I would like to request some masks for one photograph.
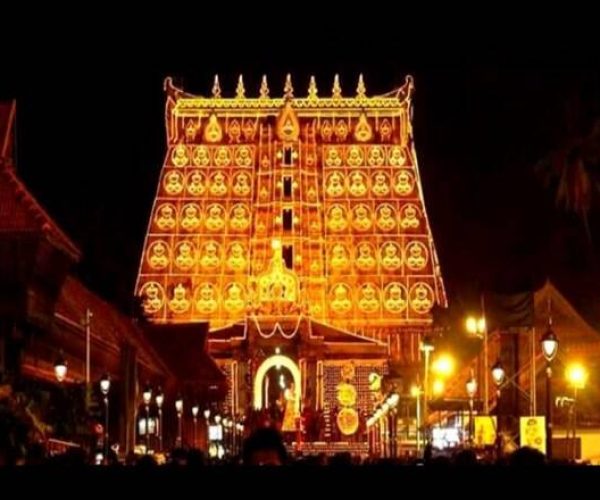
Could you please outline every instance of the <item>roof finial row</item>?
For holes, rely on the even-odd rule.
[[[291,75],[287,73],[284,86],[284,99],[293,99],[294,95],[294,90]],[[335,73],[332,91],[332,98],[337,99],[342,98],[342,90],[339,75]],[[311,75],[308,90],[308,98],[312,100],[318,99],[318,91],[315,77]],[[360,73],[356,90],[356,98],[361,99],[366,98],[366,88],[362,74]],[[267,76],[263,74],[259,92],[260,99],[268,99],[270,91],[267,81]],[[245,98],[245,88],[242,75],[240,74],[236,88],[236,98],[241,99]],[[222,98],[221,89],[218,75],[215,75],[212,90],[212,96],[215,98]]]

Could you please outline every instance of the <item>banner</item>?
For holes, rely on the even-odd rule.
[[[546,441],[545,416],[530,416],[528,417],[520,417],[520,443],[521,447],[528,447],[536,449],[546,454]]]
[[[474,416],[474,443],[476,447],[483,447],[495,444],[497,432],[497,420],[496,416]]]

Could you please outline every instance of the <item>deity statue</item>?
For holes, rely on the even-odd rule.
[[[223,208],[219,205],[213,204],[208,209],[208,215],[205,221],[205,225],[208,230],[213,231],[217,231],[222,230],[225,224],[224,213]]]
[[[411,288],[410,297],[410,302],[412,309],[416,312],[420,314],[426,313],[430,311],[433,304],[433,293],[430,287],[423,283],[417,283]]]
[[[219,248],[218,244],[212,241],[209,241],[203,245],[202,249],[202,253],[200,259],[200,264],[202,268],[207,269],[213,269],[219,266],[220,262]]]
[[[371,166],[382,166],[385,160],[383,149],[379,146],[370,146],[368,154],[368,164]]]
[[[256,128],[252,121],[249,119],[245,121],[243,128],[244,139],[247,141],[250,141],[254,139]]]
[[[350,176],[350,184],[349,189],[350,193],[354,196],[364,196],[367,191],[367,182],[365,176],[361,173],[355,170]]]
[[[204,315],[211,315],[216,311],[218,307],[218,303],[216,299],[216,293],[215,288],[212,284],[208,283],[203,283],[199,288],[197,292],[196,308],[198,312]]]
[[[408,255],[406,260],[408,268],[412,270],[422,270],[425,266],[427,262],[427,251],[424,245],[420,242],[412,241],[407,247],[407,253]]]
[[[240,231],[245,229],[249,226],[250,222],[250,218],[248,210],[243,204],[238,204],[233,207],[232,211],[232,215],[229,223],[231,229],[236,231]]]
[[[190,231],[194,230],[199,227],[200,223],[200,211],[197,205],[193,204],[187,204],[183,209],[183,216],[181,220],[181,227],[186,230]]]
[[[208,147],[204,146],[205,145],[201,145],[194,148],[193,156],[192,161],[195,166],[199,166],[203,167],[209,165],[210,161],[210,156]]]
[[[227,192],[226,176],[222,172],[218,171],[211,177],[211,182],[209,190],[212,195],[217,196],[224,196]]]
[[[156,218],[156,224],[160,230],[167,230],[172,229],[176,226],[175,211],[175,207],[170,204],[164,204],[159,207]]]
[[[193,171],[188,177],[187,186],[187,190],[190,195],[197,196],[203,194],[205,191],[205,181],[204,177],[201,173],[197,171]]]
[[[214,160],[214,164],[219,167],[229,166],[231,162],[231,157],[229,149],[224,146],[220,146],[216,151]]]
[[[154,282],[146,282],[140,291],[140,294],[143,299],[143,307],[144,311],[148,314],[153,314],[157,312],[162,308],[163,304],[163,294],[162,287],[158,283]]]
[[[194,260],[193,247],[191,243],[184,241],[177,246],[178,252],[175,261],[176,266],[181,269],[184,270],[190,269],[194,264]]]
[[[397,245],[391,242],[388,242],[383,245],[382,252],[382,257],[381,261],[383,268],[389,271],[395,271],[400,268],[402,263],[401,258],[401,253]]]
[[[362,271],[370,271],[376,268],[376,261],[372,247],[369,243],[363,243],[358,244],[358,255],[356,259],[356,267]]]
[[[227,131],[229,138],[229,143],[239,143],[241,134],[241,127],[239,122],[235,119],[230,122],[228,126]]]
[[[241,272],[245,271],[247,263],[244,253],[244,247],[240,243],[236,242],[230,246],[228,259],[227,260],[227,265],[228,269],[234,272]]]
[[[334,172],[329,175],[327,179],[326,192],[329,196],[334,197],[339,196],[343,194],[344,190],[343,175],[339,172]]]
[[[406,161],[406,157],[402,147],[398,146],[394,146],[390,149],[389,158],[389,164],[392,166],[403,166]]]
[[[377,224],[380,229],[384,231],[389,231],[395,228],[396,225],[396,221],[394,216],[394,212],[392,207],[388,205],[383,205],[378,209],[378,213]]]
[[[386,174],[382,172],[376,172],[373,177],[373,184],[371,190],[375,196],[385,196],[389,194],[390,190],[389,184],[389,180]]]
[[[338,142],[343,142],[346,140],[348,133],[348,126],[345,120],[339,120],[336,125],[335,130],[335,132],[336,138]]]
[[[235,162],[237,166],[248,167],[252,166],[253,160],[252,153],[251,149],[247,146],[241,146],[236,148],[235,155]]]
[[[330,210],[327,224],[330,230],[335,231],[342,231],[347,228],[348,224],[347,218],[343,208],[339,205],[334,205]]]
[[[368,207],[364,204],[360,204],[354,208],[354,214],[352,224],[355,229],[359,231],[365,231],[369,230],[372,226],[372,221],[370,211]]]
[[[399,313],[405,310],[407,303],[405,298],[406,294],[401,285],[397,283],[391,283],[386,287],[385,294],[384,306],[387,311],[394,313]]]
[[[336,271],[341,271],[347,269],[349,265],[348,253],[345,247],[341,243],[336,243],[333,247],[331,253],[331,261],[330,259],[331,268]]]
[[[150,247],[148,260],[151,267],[158,270],[163,269],[167,266],[169,262],[168,249],[167,245],[162,241],[155,241]]]
[[[353,167],[357,167],[362,165],[364,158],[363,151],[361,147],[357,146],[350,146],[348,150],[346,160],[347,164]]]
[[[249,176],[245,173],[237,174],[234,180],[233,193],[238,196],[242,197],[249,196],[251,189]]]
[[[400,224],[403,229],[414,228],[412,229],[419,227],[418,210],[414,205],[410,204],[405,206],[402,210],[401,214],[401,220]]]
[[[172,298],[169,302],[169,309],[175,313],[183,313],[188,310],[190,305],[190,301],[186,297],[187,291],[185,287],[180,283],[174,289]]]
[[[170,171],[165,176],[164,183],[164,187],[166,192],[171,195],[179,194],[183,188],[183,178],[180,172],[174,171]]]
[[[245,307],[245,302],[243,298],[243,289],[237,283],[233,283],[227,288],[225,300],[223,302],[225,308],[228,312],[233,314],[242,312]]]
[[[337,147],[328,147],[325,162],[325,166],[335,167],[339,167],[342,163],[342,159],[340,155],[339,151]]]
[[[177,167],[183,167],[188,164],[189,160],[188,152],[186,147],[182,144],[178,144],[173,150],[171,157],[172,163]]]
[[[411,174],[406,170],[402,169],[395,177],[394,189],[397,193],[403,196],[410,194],[413,190],[414,186],[414,181]]]
[[[392,127],[388,119],[384,119],[379,127],[379,131],[381,139],[381,142],[387,142],[390,140],[392,132]]]
[[[361,287],[360,292],[360,296],[358,302],[358,307],[362,312],[370,314],[379,311],[379,304],[378,293],[377,288],[370,283],[367,283]]]
[[[330,303],[330,306],[334,313],[341,315],[347,314],[352,308],[352,301],[348,298],[349,294],[349,290],[347,285],[341,284],[337,284],[333,290],[333,298]]]

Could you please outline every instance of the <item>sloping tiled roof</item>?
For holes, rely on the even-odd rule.
[[[142,363],[158,372],[165,374],[170,372],[167,365],[144,336],[140,326],[136,325],[132,320],[123,314],[114,306],[104,300],[84,286],[79,280],[71,276],[66,279],[54,312],[60,317],[66,318],[74,323],[81,324],[88,308],[92,311],[91,326],[91,334],[93,338],[118,346],[125,340],[137,347]]]

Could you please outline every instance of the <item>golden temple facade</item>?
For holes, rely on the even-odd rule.
[[[144,245],[136,288],[149,321],[157,323],[209,323],[209,349],[230,380],[229,406],[236,413],[252,404],[256,409],[269,407],[266,376],[270,369],[288,369],[294,379],[296,407],[307,406],[327,412],[340,405],[338,387],[351,385],[356,396],[350,405],[345,398],[337,425],[348,435],[358,431],[359,412],[371,411],[370,379],[386,374],[391,361],[402,366],[414,366],[419,357],[418,340],[431,324],[431,309],[435,304],[446,305],[444,286],[424,203],[411,126],[413,80],[409,76],[399,89],[383,96],[368,96],[362,74],[351,98],[344,95],[337,75],[329,96],[322,97],[312,76],[306,97],[298,97],[288,74],[281,97],[273,97],[265,76],[255,97],[248,96],[241,76],[233,96],[224,98],[217,76],[210,97],[192,96],[165,80],[167,150]]]

